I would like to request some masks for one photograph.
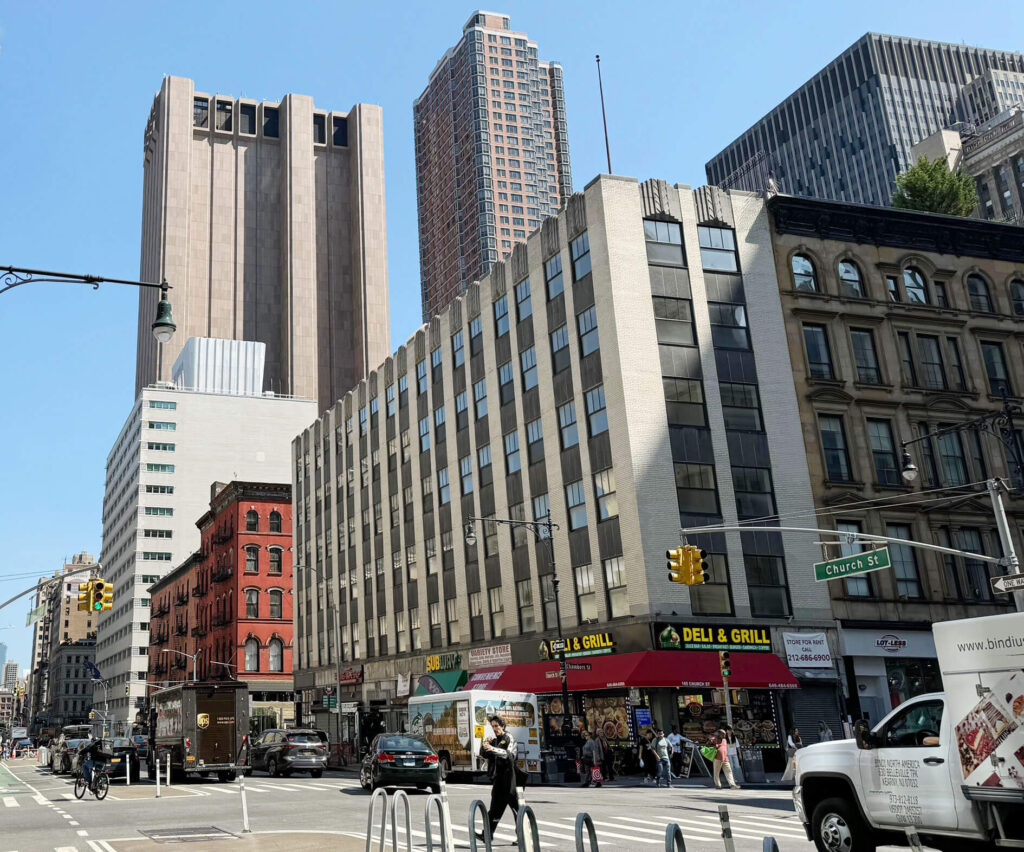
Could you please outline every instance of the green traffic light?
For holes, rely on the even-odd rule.
[[[96,611],[100,611],[102,608],[102,603],[101,601],[97,601],[94,605],[93,609]]]

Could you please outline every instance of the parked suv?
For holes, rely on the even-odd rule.
[[[270,776],[289,775],[295,772],[309,772],[313,778],[321,777],[327,761],[327,749],[328,739],[326,733],[313,729],[268,729],[251,742],[248,775],[255,769],[265,770]]]

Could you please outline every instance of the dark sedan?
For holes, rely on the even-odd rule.
[[[131,738],[111,738],[103,740],[102,749],[103,753],[106,758],[106,769],[111,780],[118,778],[125,778],[130,767],[132,781],[138,781],[140,777],[140,760],[137,749]]]
[[[313,778],[321,777],[327,761],[327,736],[324,732],[312,729],[293,730],[268,729],[251,742],[249,759],[250,767],[245,773],[251,776],[253,769],[262,769],[272,776],[289,775],[295,772],[309,772]]]
[[[395,733],[383,733],[375,738],[363,760],[360,772],[360,783],[365,790],[369,791],[388,786],[403,787],[429,788],[434,793],[440,793],[441,772],[438,755],[428,742],[419,737]]]
[[[131,737],[131,739],[135,746],[140,762],[145,762],[148,760],[149,748],[149,738],[144,735],[135,735]]]

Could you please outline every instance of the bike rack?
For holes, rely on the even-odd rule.
[[[665,841],[665,848],[666,852],[686,852],[685,841],[681,828],[675,823],[671,823],[666,826]]]
[[[391,803],[391,841],[394,852],[399,852],[398,821],[398,806],[400,802],[404,803],[405,817],[406,852],[413,852],[413,844],[411,824],[411,810],[410,801],[407,794],[404,790],[397,790],[393,795]],[[384,852],[382,846],[380,852]]]
[[[541,852],[541,847],[538,828],[535,814],[529,805],[520,806],[516,820],[516,835],[519,852]],[[528,818],[530,825],[530,844],[527,846],[524,828]]]
[[[769,836],[764,838],[763,841],[762,852],[780,852],[778,844],[774,837]]]
[[[382,800],[383,806],[381,814],[379,841],[379,852],[385,850],[387,824],[389,811],[389,802],[385,788],[379,788],[373,792],[368,810],[367,823],[365,852],[371,852],[374,813],[378,799]]]
[[[599,852],[599,846],[593,822],[589,814],[585,812],[582,812],[577,815],[575,822],[575,834],[576,852],[586,852],[584,841],[583,828],[586,826],[589,843],[590,852]]]
[[[441,796],[437,794],[430,794],[425,804],[425,827],[427,852],[433,852],[434,848],[433,830],[430,815],[431,805],[435,803],[438,816],[440,835],[440,842],[439,847],[440,852],[455,852],[448,845],[446,839],[450,832],[450,827],[448,821],[448,816],[444,808]],[[490,852],[490,846],[486,848]],[[366,852],[370,852],[368,846]]]
[[[476,799],[470,805],[468,826],[469,830],[469,842],[471,852],[477,852],[478,846],[478,840],[476,830],[476,817],[478,813],[483,813],[483,843],[485,852],[491,852],[493,842],[490,827],[489,815],[486,806],[482,800]]]

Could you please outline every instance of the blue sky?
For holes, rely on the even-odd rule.
[[[404,341],[419,323],[420,309],[411,105],[441,53],[456,41],[474,6],[462,3],[178,2],[172,4],[0,2],[0,264],[134,278],[138,276],[143,132],[154,94],[164,73],[192,77],[201,91],[273,100],[290,91],[308,94],[324,109],[346,109],[358,101],[382,104],[384,114],[392,346]],[[493,6],[539,43],[541,58],[560,60],[564,67],[574,184],[578,189],[606,168],[593,54],[601,53],[614,169],[617,173],[700,185],[705,161],[867,30],[1019,50],[1020,32],[1005,29],[1007,4],[944,2],[609,3],[563,2],[506,2]],[[0,484],[4,500],[0,602],[29,585],[14,574],[51,573],[79,549],[99,555],[105,457],[133,401],[137,293],[131,288],[39,284],[0,296]],[[0,640],[9,644],[9,657],[26,666],[32,647],[23,605],[0,611]]]

